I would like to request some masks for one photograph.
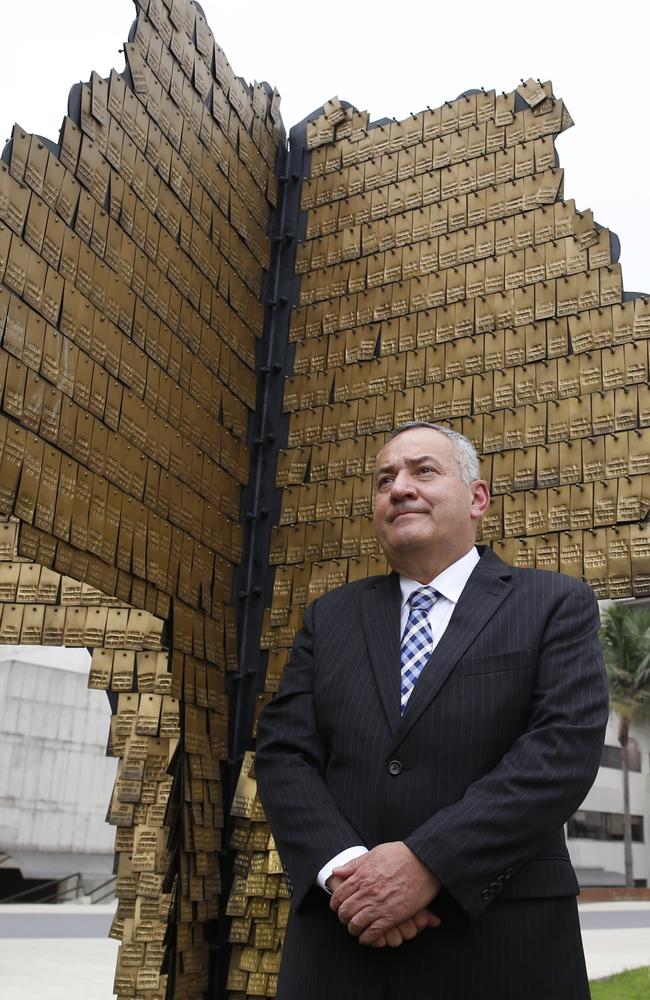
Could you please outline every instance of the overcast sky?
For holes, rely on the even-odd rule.
[[[303,3],[205,0],[203,7],[217,42],[222,46],[235,72],[249,81],[268,80],[282,95],[281,111],[287,129],[335,94],[371,114],[371,120],[386,116],[400,119],[429,105],[434,107],[472,87],[510,91],[524,78],[552,79],[556,96],[563,97],[576,125],[557,141],[561,164],[565,169],[565,197],[575,197],[579,209],[592,208],[597,221],[620,235],[625,290],[650,292],[650,262],[646,233],[650,225],[650,199],[646,191],[650,153],[650,104],[648,100],[648,45],[650,18],[647,5],[634,0],[551,3],[472,0],[450,2],[330,0]],[[0,61],[1,138],[7,137],[15,120],[29,131],[57,138],[70,86],[95,70],[104,75],[125,65],[120,50],[134,16],[132,0],[14,0],[2,6],[3,52]]]

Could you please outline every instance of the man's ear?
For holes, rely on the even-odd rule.
[[[478,520],[483,515],[489,504],[490,500],[490,493],[486,482],[482,480],[475,480],[470,487],[472,491],[472,502],[470,515],[472,519]]]

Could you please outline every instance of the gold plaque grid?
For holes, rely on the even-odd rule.
[[[276,689],[305,605],[335,586],[388,569],[371,527],[372,470],[378,450],[393,427],[411,420],[435,421],[463,432],[476,444],[493,497],[478,537],[511,564],[560,571],[588,580],[599,598],[650,594],[650,528],[644,521],[650,507],[650,390],[648,386],[649,300],[624,301],[620,266],[612,261],[610,234],[563,197],[563,172],[557,165],[554,137],[573,123],[562,101],[553,96],[551,85],[531,80],[510,94],[472,93],[407,119],[368,127],[368,117],[332,99],[306,132],[312,160],[301,190],[306,236],[297,249],[295,271],[300,277],[300,300],[292,314],[290,340],[296,344],[292,373],[285,380],[284,409],[290,416],[288,446],[279,456],[275,484],[282,489],[281,514],[273,532],[269,561],[275,568],[272,605],[266,612],[261,642],[269,657],[263,703]],[[253,756],[247,760],[233,805],[236,874],[229,900],[232,950],[228,983],[231,1000],[274,995],[289,904],[281,864],[255,788]]]
[[[111,934],[121,939],[114,989],[120,998],[202,998],[209,985],[209,951],[204,924],[218,914],[223,815],[219,761],[227,757],[226,671],[238,664],[231,584],[242,553],[240,494],[248,479],[247,427],[255,402],[255,351],[263,326],[262,281],[270,259],[268,217],[277,200],[276,159],[281,133],[277,95],[265,85],[246,86],[237,78],[197,7],[188,0],[137,0],[135,25],[125,46],[127,72],[102,79],[97,73],[73,92],[58,147],[15,126],[0,174],[0,513],[13,519],[3,525],[17,547],[0,566],[1,641],[56,641],[94,647],[89,684],[116,693],[118,707],[111,729],[110,748],[120,763],[108,819],[116,828],[118,910]]]

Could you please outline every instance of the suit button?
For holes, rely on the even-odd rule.
[[[403,768],[402,763],[398,760],[395,759],[390,761],[387,766],[388,773],[394,776],[398,775],[402,772]]]
[[[486,889],[482,890],[481,895],[481,899],[485,902],[489,901],[491,898],[492,894],[490,890],[486,888]]]

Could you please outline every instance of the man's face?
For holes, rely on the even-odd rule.
[[[490,499],[485,482],[478,480],[468,486],[461,479],[454,447],[450,439],[430,428],[414,428],[398,435],[383,448],[377,458],[374,479],[374,521],[376,533],[385,554],[392,565],[400,564],[411,555],[416,558],[424,554],[430,554],[448,564],[446,556],[452,561],[470,549],[474,539],[476,522]]]

